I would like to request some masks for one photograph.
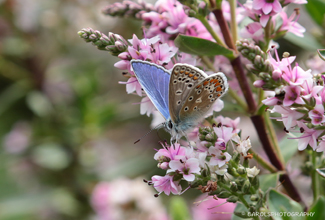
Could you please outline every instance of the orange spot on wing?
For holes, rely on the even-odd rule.
[[[215,87],[219,86],[220,84],[221,83],[217,82],[215,83]]]
[[[187,71],[186,70],[185,75],[188,75],[190,73]]]
[[[185,71],[184,70],[180,70],[180,73],[184,73]]]
[[[222,95],[218,94],[216,95],[219,97]]]
[[[216,91],[220,92],[218,91],[222,91],[222,88],[221,87],[217,87],[216,90]]]
[[[194,75],[193,79],[196,80],[199,78],[195,76]]]
[[[210,82],[206,81],[203,83],[204,86],[208,84]]]
[[[193,74],[189,74],[189,77],[195,76]]]
[[[200,85],[199,85],[195,88],[198,89],[202,86]]]

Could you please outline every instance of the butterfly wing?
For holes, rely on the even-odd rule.
[[[172,70],[169,86],[169,110],[171,119],[174,123],[178,124],[180,120],[179,114],[183,105],[187,97],[195,86],[207,76],[204,72],[197,68],[190,65],[184,64],[175,64]]]
[[[182,130],[185,130],[193,125],[190,123],[196,123],[200,119],[206,115],[213,105],[215,101],[221,97],[228,90],[228,86],[227,79],[223,73],[220,72],[215,74],[211,75],[203,80],[194,87],[190,92],[186,98],[182,106],[179,114],[179,118],[181,123],[179,125]]]
[[[169,114],[168,101],[168,94],[169,90],[168,90],[170,78],[170,73],[162,67],[152,63],[146,61],[138,60],[131,60],[131,64],[139,83],[157,109],[166,119],[170,118]]]

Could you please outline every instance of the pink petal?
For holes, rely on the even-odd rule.
[[[271,3],[265,3],[264,7],[262,7],[262,11],[266,14],[268,14],[272,11],[272,7],[273,8]]]

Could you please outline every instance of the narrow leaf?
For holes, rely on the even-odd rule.
[[[307,11],[311,17],[316,23],[322,27],[322,26],[324,23],[325,17],[324,19],[325,11],[325,1],[323,0],[311,0],[313,1],[308,1],[308,5],[307,3],[305,6],[307,10]]]
[[[307,218],[306,218],[307,220],[318,219],[325,219],[325,200],[324,196],[320,196],[317,201],[312,205],[308,211]]]
[[[267,204],[270,212],[278,213],[285,212],[303,212],[303,209],[301,205],[287,196],[275,190],[271,189],[268,194]],[[288,219],[296,220],[303,219],[305,218],[302,216],[295,216]],[[280,220],[284,219],[280,216],[275,216],[277,215],[271,217],[276,220]]]
[[[317,51],[320,58],[325,61],[325,49],[318,49]]]
[[[316,169],[317,172],[324,178],[325,178],[325,168],[320,168],[322,169]]]
[[[232,50],[230,50],[214,42],[200,38],[183,35],[178,35],[174,42],[176,46],[180,49],[180,51],[191,54],[201,56],[209,56],[222,55],[230,59],[234,59],[235,57]]]

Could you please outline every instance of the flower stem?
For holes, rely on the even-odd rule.
[[[237,24],[236,17],[236,11],[237,1],[235,0],[229,0],[231,16],[231,21],[230,26],[232,34],[234,44],[236,43],[238,34]]]
[[[227,48],[227,47],[220,37],[217,34],[212,28],[210,24],[209,23],[206,18],[201,15],[197,14],[196,17],[197,19],[201,21],[201,22],[209,32],[214,39],[215,39],[217,43],[226,48]]]
[[[275,130],[270,118],[269,113],[270,112],[265,112],[264,116],[267,129],[268,132],[269,130],[269,138],[272,142],[274,149],[276,152],[281,162],[284,163],[284,159],[282,154],[277,140],[278,140],[276,135]]]
[[[253,150],[251,149],[250,148],[249,153],[253,154],[254,159],[258,162],[259,166],[260,165],[271,172],[271,173],[275,173],[279,171],[271,164],[258,154]]]
[[[246,103],[242,100],[242,98],[237,95],[237,94],[233,89],[229,88],[228,88],[228,92],[231,96],[237,103],[237,104],[241,106],[245,112],[247,111],[247,107]],[[201,59],[204,64],[211,70],[215,72],[216,72],[216,69],[214,67],[212,63],[206,56],[202,56]]]
[[[224,18],[223,13],[221,9],[214,9],[212,12],[215,16],[222,32],[226,45],[231,49],[235,50],[237,53],[237,49],[235,45],[235,44],[232,39],[234,39],[233,38],[230,33],[228,25],[225,19]]]
[[[313,165],[313,169],[311,175],[312,182],[313,194],[313,200],[316,201],[319,195],[319,182],[318,173],[316,172],[317,164],[317,153],[313,149],[311,157],[311,161]]]

